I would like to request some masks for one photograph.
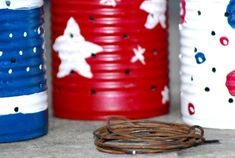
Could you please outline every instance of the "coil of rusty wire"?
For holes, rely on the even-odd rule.
[[[148,120],[131,120],[115,117],[113,117],[108,119],[107,125],[98,129],[94,131],[94,135],[95,143],[97,150],[108,153],[115,154],[137,154],[156,153],[172,151],[183,149],[202,144],[205,142],[204,134],[204,130],[199,126],[190,126],[182,124],[168,123],[161,122]]]

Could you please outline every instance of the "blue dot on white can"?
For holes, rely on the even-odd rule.
[[[201,64],[205,62],[206,60],[206,59],[205,55],[201,52],[200,52],[196,54],[195,57],[197,64]]]
[[[234,15],[235,11],[235,1],[234,0],[230,0],[229,5],[228,3],[227,9],[225,15],[227,18],[228,23],[234,30],[235,28],[235,13]]]

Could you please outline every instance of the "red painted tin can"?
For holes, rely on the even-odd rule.
[[[121,116],[131,118],[142,118],[156,116],[168,113],[169,104],[168,73],[168,39],[166,11],[167,11],[167,0],[107,0],[69,0],[65,1],[61,0],[51,0],[52,37],[53,77],[53,107],[55,116],[70,119],[95,120],[105,119],[109,116]]]

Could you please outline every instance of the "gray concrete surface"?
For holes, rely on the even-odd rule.
[[[99,152],[94,148],[92,132],[97,128],[105,124],[104,122],[73,121],[59,119],[50,117],[50,127],[49,134],[41,138],[23,142],[3,144],[0,144],[0,158],[17,158],[15,157],[23,158],[112,158],[180,158],[220,158],[230,158],[235,157],[235,130],[220,130],[206,129],[205,134],[207,139],[219,139],[222,144],[215,144],[205,145],[170,153],[146,155],[112,155]],[[155,120],[174,122],[182,122],[180,117],[179,91],[179,62],[178,58],[179,48],[178,19],[179,0],[169,0],[169,7],[170,29],[169,28],[170,36],[170,63],[171,71],[170,69],[171,85],[171,114],[162,117],[152,118]],[[47,59],[49,74],[50,72],[50,57],[49,24],[49,20],[48,7],[47,5],[46,20],[47,21],[46,28],[47,50],[48,61]],[[50,83],[50,76],[47,81]]]
[[[75,121],[64,120],[55,118],[50,118],[50,133],[42,138],[23,142],[3,144],[0,144],[0,158],[17,158],[15,157],[24,158],[182,158],[229,158],[235,157],[235,132],[231,130],[218,130],[206,129],[205,133],[207,139],[219,139],[222,144],[216,144],[204,145],[176,152],[166,153],[162,154],[140,155],[112,155],[98,152],[93,144],[93,137],[92,132],[97,128],[105,124],[104,122],[97,122]],[[172,111],[170,115],[165,116],[157,118],[153,118],[155,120],[174,122],[181,122],[178,107],[173,106],[171,110]]]

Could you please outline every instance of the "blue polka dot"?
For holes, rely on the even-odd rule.
[[[234,29],[235,29],[235,0],[230,0],[229,5],[228,3],[227,9],[225,15],[227,18],[227,20],[230,26]]]
[[[205,62],[206,60],[206,59],[205,55],[201,52],[200,52],[196,54],[195,57],[197,64],[201,64]]]

